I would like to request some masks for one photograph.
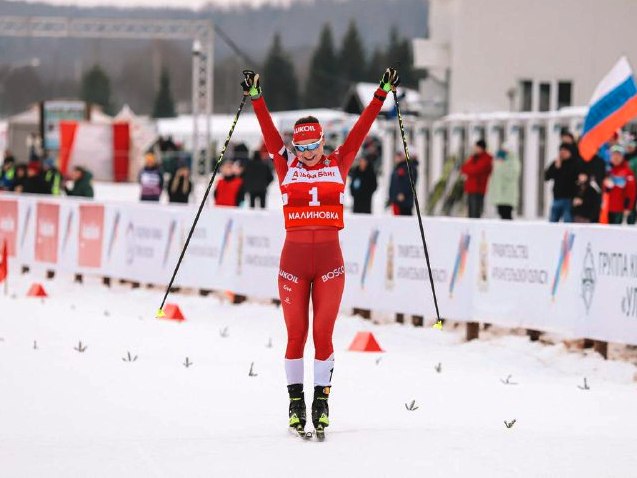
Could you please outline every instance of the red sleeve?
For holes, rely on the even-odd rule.
[[[376,118],[380,111],[387,94],[382,88],[378,88],[374,94],[373,98],[363,111],[347,136],[344,143],[333,153],[339,157],[339,167],[343,176],[347,175],[356,155]]]
[[[260,97],[252,101],[252,105],[260,126],[264,140],[266,148],[270,156],[273,160],[275,169],[281,182],[287,173],[288,166],[289,154],[281,137],[273,122],[263,96]]]

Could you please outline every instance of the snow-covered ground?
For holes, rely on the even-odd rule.
[[[448,326],[443,332],[398,325],[378,325],[343,314],[335,329],[336,366],[330,404],[332,421],[325,443],[305,442],[287,433],[287,401],[283,364],[285,333],[279,308],[263,303],[232,305],[221,297],[173,294],[168,301],[179,303],[187,319],[183,324],[153,318],[164,291],[157,289],[132,289],[118,284],[107,290],[94,278],[79,286],[64,276],[43,283],[51,297],[43,300],[24,297],[29,285],[40,278],[35,274],[20,276],[12,275],[9,297],[0,296],[0,477],[251,477],[292,476],[342,477],[512,477],[616,477],[637,476],[637,398],[636,367],[628,361],[605,361],[591,353],[569,352],[563,346],[532,343],[523,337],[488,334],[473,343],[463,343],[461,329]],[[357,331],[372,331],[386,352],[380,355],[346,351]],[[414,400],[418,409],[409,412],[404,405]],[[88,348],[82,353],[74,350],[80,343]],[[585,376],[591,390],[582,390]],[[509,430],[503,421],[516,422]],[[134,362],[124,361],[129,351]],[[185,368],[186,356],[194,365]],[[502,383],[510,375],[511,386]],[[249,376],[251,363],[256,376]]]

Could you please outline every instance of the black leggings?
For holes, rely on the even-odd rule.
[[[497,205],[497,210],[499,215],[501,219],[506,220],[512,220],[512,212],[513,208],[512,206],[504,205]]]
[[[250,206],[251,208],[255,208],[256,200],[258,198],[260,203],[260,207],[265,210],[266,204],[266,194],[268,194],[264,191],[265,192],[251,192],[249,193],[250,197]]]

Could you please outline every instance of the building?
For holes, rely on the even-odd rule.
[[[414,39],[414,62],[416,67],[429,69],[438,79],[449,82],[448,113],[479,113],[499,111],[525,111],[532,112],[555,111],[562,107],[587,105],[597,84],[622,55],[626,55],[633,65],[637,65],[637,43],[635,39],[635,20],[637,16],[637,1],[631,0],[430,0],[430,39]]]

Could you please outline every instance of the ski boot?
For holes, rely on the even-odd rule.
[[[331,387],[327,386],[324,387],[320,386],[315,386],[314,391],[314,398],[312,404],[312,420],[316,433],[317,439],[321,442],[325,437],[324,428],[329,426],[329,413],[328,400]]]
[[[303,438],[307,438],[307,435],[305,431],[306,417],[306,407],[304,399],[303,384],[295,384],[291,385],[288,385],[288,392],[290,400],[289,411],[289,428]]]

